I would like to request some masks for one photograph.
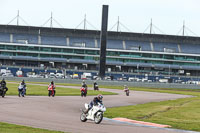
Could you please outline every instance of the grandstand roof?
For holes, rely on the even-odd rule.
[[[0,25],[0,32],[8,33],[12,33],[35,34],[45,35],[58,36],[69,36],[86,37],[99,38],[100,36],[100,31],[98,30],[91,30],[75,29],[57,28],[43,27],[27,26],[7,25]],[[185,43],[196,44],[200,44],[200,37],[182,36],[169,35],[157,34],[138,33],[128,32],[118,32],[108,31],[108,39],[113,39],[128,40],[145,41],[160,42],[179,43]]]

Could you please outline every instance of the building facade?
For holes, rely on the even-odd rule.
[[[100,31],[88,30],[66,29],[23,26],[0,25],[0,63],[3,65],[32,66],[38,66],[62,68],[67,69],[90,70],[98,70],[99,66],[100,38]],[[154,74],[175,75],[183,75],[200,76],[200,37],[173,36],[173,35],[146,34],[138,33],[112,32],[108,32],[107,43],[106,70],[109,72],[117,72],[140,73]]]

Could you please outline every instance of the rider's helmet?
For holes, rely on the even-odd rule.
[[[54,83],[52,80],[51,82],[52,86]]]
[[[21,83],[23,86],[25,82],[23,79]]]
[[[126,86],[128,85],[124,85],[124,88],[128,87]]]
[[[5,81],[4,77],[2,80],[3,81]]]
[[[85,79],[84,81],[83,79],[82,84],[86,84]]]
[[[98,95],[97,97],[101,102],[103,98],[103,96],[102,95]]]

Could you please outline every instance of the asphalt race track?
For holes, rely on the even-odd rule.
[[[94,96],[87,96],[85,99],[80,96],[57,96],[53,98],[46,96],[27,96],[24,98],[20,98],[16,96],[7,96],[4,98],[0,98],[0,121],[5,122],[34,127],[53,130],[76,133],[120,133],[124,132],[129,133],[176,133],[181,131],[171,130],[165,130],[157,128],[154,128],[139,126],[123,123],[121,123],[107,119],[103,119],[102,123],[96,125],[93,121],[81,122],[80,119],[80,115],[81,113],[80,108],[84,108],[84,103],[88,103],[92,100]],[[104,96],[103,102],[106,107],[122,106],[139,104],[158,101],[169,100],[180,98],[190,97],[190,96],[174,94],[147,92],[131,91],[129,97],[125,96],[125,94],[122,90],[104,89],[100,90],[106,91],[110,91],[119,93],[119,95],[109,96]],[[68,88],[73,88],[72,86]],[[80,88],[74,87],[78,89]]]

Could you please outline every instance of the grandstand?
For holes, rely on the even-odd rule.
[[[98,70],[100,46],[100,31],[94,30],[67,29],[59,28],[34,27],[28,26],[0,25],[0,61],[1,65],[36,67],[40,67],[41,66],[68,69],[91,70]],[[179,36],[154,34],[133,33],[121,32],[113,32],[109,31],[107,41],[107,54],[106,69],[107,71],[123,73],[125,72],[132,73],[146,73],[151,74],[153,73],[171,75],[181,75],[200,76],[200,38],[198,37]]]

